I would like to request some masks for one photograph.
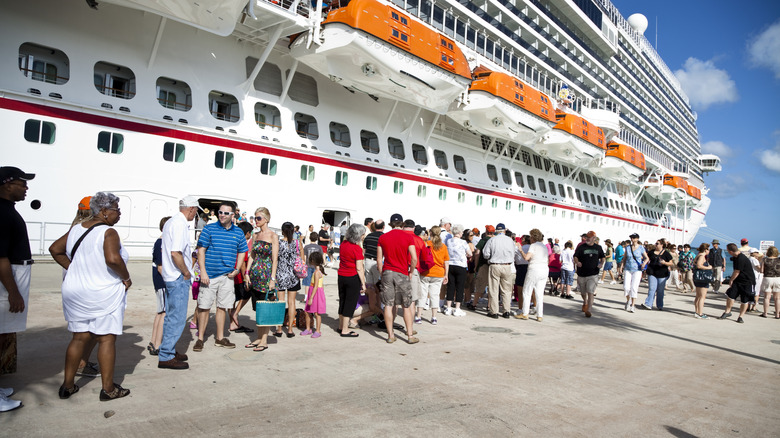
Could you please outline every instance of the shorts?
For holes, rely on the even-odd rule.
[[[700,288],[707,288],[710,286],[710,282],[708,281],[693,281],[695,287]]]
[[[418,271],[415,269],[410,280],[412,299],[414,303],[422,298],[421,283],[421,279]]]
[[[198,309],[210,309],[215,302],[218,308],[232,308],[235,302],[235,296],[234,281],[232,278],[228,278],[227,273],[213,278],[211,278],[208,287],[201,284],[199,290],[197,305]]]
[[[561,277],[561,273],[560,271],[554,272],[550,271],[548,275],[553,281],[553,282],[557,282],[560,278]]]
[[[611,262],[605,262],[605,264],[603,270],[606,271],[611,271],[613,268],[613,263]]]
[[[598,275],[593,275],[591,276],[578,276],[577,280],[578,288],[578,292],[583,293],[594,294],[596,290],[597,286],[598,279]]]
[[[515,286],[523,287],[528,268],[528,264],[515,264],[516,271]]]
[[[574,270],[569,271],[567,270],[562,270],[561,273],[561,284],[569,286],[573,285],[574,277]]]
[[[75,333],[89,332],[95,335],[104,335],[108,334],[121,335],[123,328],[123,321],[126,305],[126,301],[111,313],[97,318],[87,320],[75,321],[68,321],[68,331]]]
[[[746,304],[754,301],[755,297],[750,284],[735,284],[727,289],[726,294],[730,299],[735,300],[739,297],[741,303]]]
[[[381,281],[381,277],[379,274],[377,267],[377,261],[374,259],[365,258],[364,261],[364,265],[365,277],[366,285],[375,285]]]
[[[155,290],[156,296],[156,304],[157,304],[156,308],[158,314],[166,312],[165,302],[166,290],[164,287]]]
[[[246,288],[244,283],[234,284],[235,301],[238,301],[250,299],[252,295],[251,291]]]
[[[780,277],[764,277],[761,286],[761,292],[766,293],[780,293]]]
[[[382,275],[380,295],[382,303],[386,306],[393,306],[399,304],[406,308],[410,307],[412,302],[411,285],[409,276],[397,272],[385,270]]]

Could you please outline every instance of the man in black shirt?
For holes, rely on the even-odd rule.
[[[377,268],[377,253],[378,241],[380,237],[384,232],[385,224],[383,220],[377,219],[373,224],[375,231],[366,235],[363,241],[364,259],[364,266],[366,286],[366,294],[369,298],[369,310],[376,315],[382,315],[381,307],[379,304],[379,298],[377,285],[381,280],[381,276]],[[372,322],[378,322],[378,317],[373,317]]]
[[[747,310],[750,302],[754,301],[755,297],[753,290],[756,280],[752,265],[747,256],[746,257],[734,243],[728,243],[727,250],[733,263],[733,272],[729,284],[729,288],[726,293],[727,297],[726,307],[724,312],[718,319],[725,319],[731,316],[731,308],[738,296],[740,299],[740,312],[737,321],[739,323],[743,323],[743,317]]]
[[[715,238],[712,242],[712,246],[707,257],[707,262],[712,268],[713,279],[711,284],[713,288],[714,292],[718,293],[721,285],[721,278],[722,270],[724,267],[724,260],[722,250],[719,246],[719,241]]]
[[[27,181],[32,180],[35,175],[26,173],[15,167],[0,167],[0,230],[0,295],[0,375],[14,373],[17,367],[17,353],[16,332],[26,330],[27,310],[32,259],[26,224],[15,208],[15,203],[26,199]],[[13,400],[8,398],[13,392],[13,388],[0,388],[0,413],[22,407],[21,401]]]
[[[586,317],[591,317],[593,306],[594,297],[597,285],[599,272],[604,263],[605,258],[605,254],[601,246],[595,243],[596,235],[595,231],[589,231],[585,236],[585,240],[578,245],[573,256],[573,261],[576,268],[578,289],[582,296],[583,300],[582,310]]]

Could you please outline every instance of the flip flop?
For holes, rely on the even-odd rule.
[[[239,326],[238,328],[229,330],[232,332],[239,333],[250,333],[254,331],[254,330],[251,329],[243,326]]]
[[[341,337],[347,337],[354,338],[359,336],[359,334],[353,331],[348,332],[350,333],[344,334],[340,334]]]
[[[249,343],[251,344],[246,344],[245,347],[247,349],[252,349],[257,348],[259,344]]]
[[[256,346],[256,348],[252,350],[255,352],[260,352],[264,351],[268,349],[268,346]]]
[[[278,333],[274,332],[273,335],[276,337],[282,337],[283,335],[283,333]]]

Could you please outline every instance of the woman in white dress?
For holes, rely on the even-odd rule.
[[[49,250],[53,257],[67,272],[62,287],[63,312],[73,337],[66,352],[64,380],[59,390],[59,397],[65,400],[80,389],[74,382],[76,371],[85,348],[93,338],[98,342],[98,357],[102,378],[102,389],[99,397],[102,402],[126,396],[130,391],[113,382],[114,373],[116,336],[122,334],[124,312],[126,307],[126,292],[132,284],[126,264],[129,255],[121,244],[117,231],[112,227],[119,221],[121,214],[118,204],[119,198],[111,193],[98,192],[90,201],[93,218],[72,227],[67,233],[52,244]]]
[[[524,260],[528,261],[528,271],[524,282],[523,291],[523,302],[522,313],[515,318],[527,320],[530,308],[531,294],[534,293],[536,300],[537,321],[541,322],[543,319],[543,299],[545,287],[549,273],[548,258],[548,252],[546,247],[543,242],[544,237],[540,230],[535,228],[529,232],[531,244],[527,252],[520,249],[519,251]]]

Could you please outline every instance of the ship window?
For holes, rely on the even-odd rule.
[[[306,181],[313,181],[315,176],[315,167],[311,165],[301,165],[300,176],[301,180]]]
[[[238,100],[233,95],[214,90],[209,93],[208,99],[209,101],[209,108],[212,116],[218,120],[234,123],[239,121],[240,117],[240,113]]]
[[[416,163],[423,165],[427,165],[428,161],[427,152],[424,146],[417,144],[412,144],[412,148],[413,158]]]
[[[584,203],[585,202],[589,202],[589,193],[587,191],[583,190]]]
[[[504,168],[501,169],[502,179],[505,184],[512,184],[511,175],[508,169]]]
[[[535,214],[536,212],[536,205],[533,205],[532,203],[531,208],[531,214]]]
[[[439,200],[444,201],[446,201],[447,195],[447,190],[442,188],[443,189],[439,189]]]
[[[219,151],[215,151],[215,157],[214,164],[215,162],[215,167],[229,170],[233,168],[234,156],[233,152]]]
[[[69,60],[66,54],[59,50],[31,43],[23,43],[19,49],[19,68],[23,75],[37,81],[59,85],[67,83],[69,79]]]
[[[593,185],[593,182],[591,176],[588,174],[586,174],[586,178],[588,186],[589,185]]]
[[[316,80],[311,76],[296,72],[290,85],[288,93],[289,97],[294,101],[313,106],[318,106],[318,93]],[[285,75],[289,76],[290,72],[288,69]]]
[[[527,178],[528,186],[530,190],[535,191],[536,189],[535,181],[531,175],[527,175]]]
[[[597,200],[600,207],[603,207],[602,197],[598,195]]]
[[[272,176],[276,175],[277,169],[277,161],[273,159],[263,158],[261,161],[260,172],[264,175]]]
[[[391,15],[392,19],[396,20],[397,21],[399,20],[399,16],[396,12],[392,12]]]
[[[546,187],[544,179],[540,178],[538,178],[539,188],[542,193],[546,193]]]
[[[454,166],[456,171],[461,174],[466,174],[467,170],[466,167],[465,160],[462,156],[456,155],[454,155],[453,158]]]
[[[318,129],[318,125],[316,120],[313,116],[301,113],[295,113],[294,119],[296,126],[296,131],[298,135],[302,138],[306,138],[310,140],[315,140],[319,138]]]
[[[278,66],[272,63],[265,62],[261,68],[253,84],[255,90],[277,96],[281,96],[283,88],[281,73],[281,71]],[[258,58],[251,57],[247,57],[245,61],[247,80],[253,71],[259,60]]]
[[[524,203],[522,202],[518,202],[518,210],[519,212],[523,212],[524,210]]]
[[[566,195],[564,187],[562,184],[558,184],[558,191],[561,197],[564,198],[565,198]]]
[[[557,217],[557,211],[556,209],[552,209],[552,215],[553,217]]]
[[[557,195],[556,192],[555,184],[553,181],[549,181],[549,191],[551,195],[555,196]]]
[[[591,203],[594,205],[596,205],[596,201],[595,196],[592,192],[590,195]]]
[[[335,184],[339,186],[346,186],[348,183],[348,173],[344,171],[336,171],[335,178]]]
[[[545,158],[544,160],[543,158],[544,168],[545,172],[549,172],[552,166],[552,164],[550,160]]]
[[[158,103],[165,108],[186,112],[190,110],[192,105],[192,93],[188,84],[182,81],[160,76],[157,80],[156,84],[158,99]]]
[[[572,187],[568,186],[566,188],[567,190],[568,198],[573,199],[574,199],[574,195],[573,192]]]
[[[408,42],[408,35],[406,34],[401,34],[401,40],[404,42]]]
[[[458,202],[461,203],[465,203],[465,200],[466,196],[464,192],[459,192],[458,195]]]
[[[495,166],[491,164],[487,164],[487,170],[489,179],[494,182],[498,180],[497,171]]]
[[[555,163],[553,167],[555,174],[559,176],[561,175],[561,171],[560,166],[558,163]]]
[[[368,153],[377,154],[379,153],[379,147],[378,138],[376,134],[372,132],[364,130],[362,130],[360,135],[362,148]]]
[[[56,135],[56,127],[54,123],[48,122],[42,122],[41,120],[29,119],[25,121],[24,138],[29,142],[47,144],[51,144],[54,142]]]
[[[123,135],[106,131],[101,131],[98,136],[97,147],[99,151],[107,153],[117,154],[121,154],[123,151]]]
[[[403,194],[403,181],[394,181],[394,193],[397,194]]]
[[[505,206],[506,210],[510,210],[511,208],[511,201],[507,200],[505,203]]]
[[[180,163],[184,162],[185,156],[185,145],[171,142],[164,143],[163,158],[166,161]]]
[[[99,92],[106,95],[123,99],[132,99],[135,95],[135,85],[136,81],[134,73],[129,68],[100,61],[94,65],[94,85]]]
[[[497,208],[498,202],[499,201],[495,198],[494,197],[491,201],[491,207],[493,208]]]
[[[575,189],[576,197],[578,201],[582,202],[581,191],[579,189]]]
[[[444,152],[440,150],[434,150],[434,157],[436,166],[441,169],[446,170],[448,169],[448,166],[445,152]]]
[[[391,156],[396,159],[401,160],[405,159],[405,153],[402,141],[396,138],[388,137],[388,149]]]
[[[476,200],[476,204],[477,206],[481,206],[483,203],[483,196],[481,195],[477,195],[475,199]]]
[[[277,107],[265,103],[257,102],[254,107],[255,119],[256,124],[262,129],[269,129],[275,132],[281,131],[281,117],[280,112]]]
[[[613,199],[609,199],[609,201],[610,207],[614,209],[615,207]]]
[[[542,162],[540,157],[536,155],[533,156],[534,167],[535,167],[538,169],[542,169]]]
[[[578,180],[582,183],[584,184],[585,182],[585,177],[584,173],[580,172],[579,172],[578,176]]]
[[[425,198],[427,193],[427,187],[424,185],[418,185],[417,196],[421,198]]]
[[[366,189],[368,190],[372,190],[372,191],[377,189],[377,178],[372,176],[367,176],[366,179]]]
[[[524,183],[522,173],[516,171],[515,174],[515,181],[518,186],[522,188],[524,187]]]
[[[349,129],[347,126],[336,122],[331,122],[329,128],[331,141],[338,146],[347,147],[351,147],[351,141]]]
[[[564,177],[568,177],[570,173],[570,171],[568,167],[566,166],[562,166],[562,170],[563,174]]]
[[[624,211],[626,210],[625,207],[624,203],[622,202],[620,202],[620,209]]]

